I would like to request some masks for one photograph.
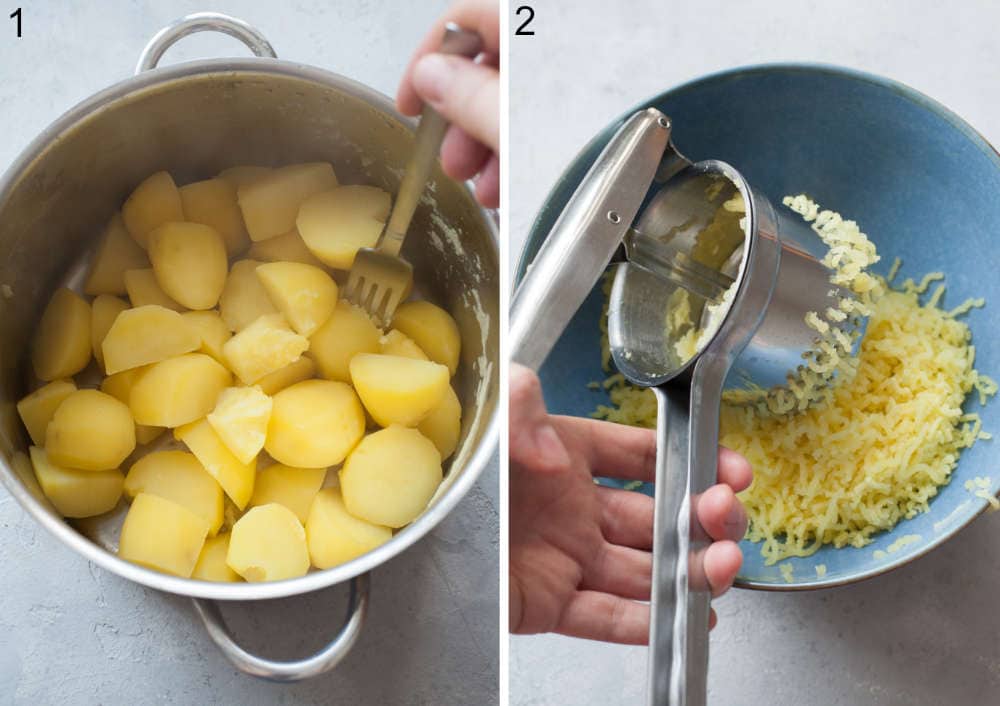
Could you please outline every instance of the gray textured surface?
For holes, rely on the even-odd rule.
[[[1000,101],[995,90],[998,51],[994,36],[1000,8],[987,0],[949,3],[904,0],[838,3],[797,0],[775,0],[711,5],[644,0],[617,2],[537,2],[534,37],[511,39],[511,251],[518,252],[538,208],[562,169],[590,137],[626,108],[679,82],[731,66],[774,61],[807,60],[841,64],[891,76],[931,95],[960,114],[989,139],[1000,140]],[[983,516],[945,546],[904,569],[860,585],[810,594],[769,594],[734,591],[716,603],[721,625],[713,632],[709,683],[710,703],[721,706],[794,705],[967,706],[1000,703],[1000,618],[994,606],[1000,578],[1000,513]],[[514,638],[511,643],[511,702],[519,706],[572,704],[579,706],[643,703],[647,651],[546,636]]]
[[[187,600],[144,589],[88,564],[43,531],[0,488],[0,563],[5,567],[0,584],[0,703],[32,704],[328,704],[488,704],[496,702],[498,485],[496,458],[475,488],[448,519],[416,546],[374,573],[371,617],[355,649],[333,673],[296,685],[273,685],[239,674],[225,662],[205,633]],[[400,3],[350,2],[138,2],[69,3],[24,1],[24,38],[16,41],[6,2],[0,13],[0,118],[5,130],[0,146],[0,170],[47,124],[82,98],[130,74],[144,42],[165,23],[188,12],[210,9],[240,16],[261,28],[282,57],[330,68],[392,95],[410,52],[446,2]],[[335,588],[298,598],[225,607],[224,612],[243,643],[272,657],[294,657],[319,648],[340,624],[345,604],[345,590]],[[166,61],[247,53],[232,38],[198,34],[167,53]]]

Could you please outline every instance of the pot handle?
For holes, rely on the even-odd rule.
[[[168,48],[185,36],[204,31],[215,31],[229,35],[241,41],[258,57],[278,58],[269,42],[260,31],[243,20],[224,14],[211,12],[189,14],[172,22],[158,32],[147,44],[141,54],[135,70],[135,74],[154,69]]]
[[[336,637],[319,652],[299,660],[282,662],[266,659],[249,653],[235,642],[228,629],[217,602],[198,598],[191,599],[196,611],[203,622],[209,635],[229,661],[244,673],[277,682],[291,682],[311,678],[332,669],[344,658],[356,642],[368,612],[370,576],[366,573],[351,580],[349,602],[345,621]]]

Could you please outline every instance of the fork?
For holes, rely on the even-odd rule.
[[[399,303],[408,296],[412,288],[413,273],[411,264],[399,256],[407,230],[438,155],[448,124],[444,117],[425,103],[414,141],[414,150],[407,165],[389,220],[375,248],[362,248],[357,251],[343,295],[347,300],[364,309],[379,326],[387,328]],[[447,23],[439,53],[457,55],[475,58],[482,49],[482,40],[478,33],[465,30],[453,23]]]

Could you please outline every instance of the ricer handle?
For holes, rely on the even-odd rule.
[[[680,385],[667,385],[653,389],[658,401],[656,480],[649,653],[649,706],[702,706],[706,705],[711,590],[704,571],[703,558],[711,540],[698,521],[696,514],[697,499],[717,481],[719,418],[723,382],[728,371],[728,362],[724,357],[702,356],[695,367],[690,388]]]
[[[512,361],[536,370],[540,367],[575,313],[598,280],[634,219],[655,175],[670,138],[671,122],[662,112],[648,107],[629,118],[612,138],[584,177],[560,215],[517,289],[511,308],[509,338]]]

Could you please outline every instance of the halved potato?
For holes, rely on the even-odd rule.
[[[232,337],[223,347],[223,353],[229,367],[245,385],[251,385],[261,378],[288,365],[298,359],[309,346],[309,340],[295,333],[288,325],[281,314],[263,315]]]
[[[132,499],[140,493],[148,493],[165,498],[183,506],[207,521],[209,525],[209,535],[213,536],[218,532],[223,520],[223,492],[217,481],[207,472],[194,455],[183,451],[167,450],[153,452],[144,456],[132,465],[125,478],[124,491]]]
[[[428,356],[424,353],[422,349],[410,338],[397,329],[393,329],[380,338],[380,348],[379,352],[385,355],[391,355],[416,359],[421,360],[429,360]]]
[[[60,466],[89,471],[116,469],[136,447],[135,426],[129,408],[111,395],[92,389],[84,389],[70,393],[57,408],[46,430],[45,449],[51,462]]]
[[[248,258],[266,262],[297,262],[317,266],[323,266],[322,262],[312,254],[302,239],[297,230],[293,230],[283,235],[253,243],[247,254]]]
[[[246,464],[251,462],[264,446],[272,408],[272,399],[262,392],[259,387],[232,387],[224,389],[219,396],[213,411],[206,416],[208,421],[227,447],[240,462]]]
[[[122,526],[118,553],[119,557],[162,572],[184,577],[190,577],[199,557],[209,529],[209,523],[203,518],[181,505],[165,498],[147,493],[139,493],[133,501]]]
[[[201,345],[198,350],[211,356],[219,362],[225,364],[223,352],[223,346],[232,336],[231,332],[217,311],[211,310],[207,311],[192,311],[183,313],[182,317],[195,328],[201,339]]]
[[[227,253],[230,257],[243,252],[249,247],[250,242],[237,201],[236,186],[225,178],[215,178],[188,184],[179,188],[186,221],[202,224],[211,227],[222,237]]]
[[[178,312],[183,312],[186,308],[167,295],[161,287],[152,268],[128,270],[123,275],[129,299],[134,308],[151,305],[157,305]]]
[[[356,394],[348,384],[323,380],[306,380],[280,391],[273,398],[273,405],[265,449],[279,463],[301,468],[323,468],[339,464],[363,436],[365,428],[364,412]]]
[[[92,349],[94,357],[103,369],[103,350],[102,345],[105,337],[119,314],[129,308],[128,302],[111,295],[102,294],[97,296],[91,304],[91,329]]]
[[[307,543],[312,564],[318,568],[325,569],[345,563],[374,549],[392,538],[392,529],[371,523],[351,515],[346,509],[339,488],[324,488],[318,492],[313,500],[305,526]]]
[[[448,367],[450,374],[454,375],[457,369],[461,348],[461,339],[458,327],[451,315],[443,309],[427,301],[410,301],[399,306],[392,319],[393,327],[410,337],[430,359]]]
[[[22,399],[17,404],[17,409],[33,443],[37,445],[44,445],[47,428],[59,405],[71,394],[77,390],[72,380],[58,380],[45,385]]]
[[[83,288],[85,294],[92,295],[104,294],[119,295],[126,294],[124,275],[126,270],[148,268],[150,264],[145,252],[130,236],[126,229],[120,213],[116,213],[104,229],[91,264],[89,273]]]
[[[433,442],[441,455],[442,459],[448,459],[456,449],[461,433],[461,404],[453,388],[450,385],[441,401],[416,427],[421,433]]]
[[[68,518],[81,518],[99,515],[114,509],[122,494],[124,477],[120,470],[89,471],[60,467],[49,460],[44,449],[33,445],[29,451],[36,478],[45,495],[60,514]]]
[[[412,522],[425,508],[442,480],[441,457],[434,444],[415,429],[394,425],[366,436],[348,457],[340,473],[341,491],[346,508],[350,514],[374,524],[397,528]]]
[[[69,377],[82,370],[88,365],[91,357],[91,314],[90,305],[74,292],[65,288],[60,288],[53,294],[44,311],[35,334],[32,352],[32,361],[35,374],[40,380],[47,381]]]
[[[174,428],[201,418],[213,409],[220,392],[231,384],[232,377],[228,370],[209,356],[199,353],[189,353],[153,364],[136,379],[131,388],[129,405],[136,422],[144,425]]]
[[[201,344],[201,338],[196,329],[178,313],[157,305],[148,305],[123,311],[117,317],[103,340],[102,346],[105,368],[109,376],[121,371],[146,365],[198,350]]]
[[[259,265],[256,270],[257,276],[263,285],[274,305],[284,314],[285,318],[298,333],[307,337],[313,334],[332,314],[337,302],[338,288],[336,282],[323,270],[314,266],[293,262],[273,262]]]
[[[391,206],[391,196],[385,191],[374,186],[350,185],[324,191],[311,196],[302,202],[295,224],[300,234],[310,251],[323,262],[331,267],[344,270],[351,269],[357,249],[375,246],[381,234]]]
[[[261,241],[288,233],[295,227],[297,214],[303,201],[312,195],[335,187],[339,184],[330,163],[321,162],[287,166],[278,169],[238,188],[238,200],[250,238],[254,241]]]
[[[192,579],[207,581],[230,582],[239,582],[243,579],[226,564],[230,537],[230,532],[225,532],[212,537],[207,538],[204,544],[200,555],[191,575]]]
[[[263,315],[279,313],[256,275],[256,269],[261,263],[254,260],[241,260],[234,263],[231,269],[219,301],[220,315],[231,331],[237,332],[249,325]]]
[[[315,360],[321,376],[331,380],[350,382],[350,360],[359,353],[377,353],[380,349],[381,332],[363,310],[344,300],[340,300],[325,323],[310,337],[310,356]]]
[[[293,513],[283,506],[273,503],[252,508],[236,522],[232,529],[226,563],[246,580],[252,582],[274,581],[303,576],[309,570],[309,556],[303,527]]]
[[[315,374],[316,366],[313,360],[305,355],[297,360],[259,379],[256,384],[266,395],[272,395],[298,382],[312,378]]]
[[[216,177],[226,180],[235,188],[252,183],[271,173],[273,169],[269,167],[249,165],[239,165],[222,170]]]
[[[291,510],[302,523],[306,522],[313,499],[322,486],[327,472],[325,468],[313,469],[297,468],[279,464],[274,464],[257,472],[254,491],[249,505],[256,506],[277,503]]]
[[[150,176],[137,187],[128,198],[122,208],[122,218],[131,237],[143,248],[147,247],[149,233],[165,223],[170,222],[184,221],[183,208],[179,192],[170,174],[165,171],[160,171]]]
[[[253,492],[256,461],[245,464],[241,463],[230,451],[205,418],[178,428],[174,432],[175,438],[185,444],[196,457],[205,469],[221,486],[227,495],[239,510],[244,510]]]
[[[228,269],[226,246],[221,236],[214,228],[198,223],[172,223],[165,224],[151,232],[148,237],[148,252],[158,284],[167,295],[188,309],[199,310],[211,309],[217,304],[226,280]]]
[[[440,403],[449,387],[449,375],[446,367],[433,362],[395,356],[376,354],[358,354],[351,360],[350,369],[353,384],[365,407],[377,423],[384,427],[393,424],[416,426]]]

